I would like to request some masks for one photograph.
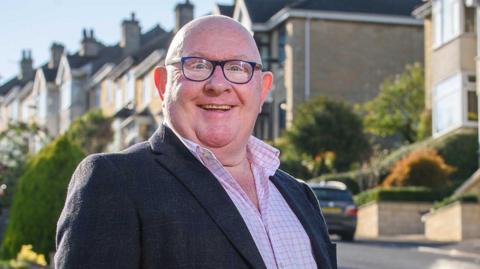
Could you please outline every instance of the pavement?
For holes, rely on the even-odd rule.
[[[455,257],[460,257],[480,259],[480,238],[469,239],[459,242],[444,242],[434,241],[426,239],[424,235],[401,235],[399,236],[383,236],[376,238],[366,238],[356,237],[356,242],[360,244],[364,243],[367,244],[390,244],[399,247],[417,247],[420,252],[425,252],[448,255]]]

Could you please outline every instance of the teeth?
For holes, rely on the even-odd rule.
[[[208,104],[200,106],[205,109],[209,109],[224,110],[228,110],[232,108],[232,106],[228,105],[221,105],[211,104]]]

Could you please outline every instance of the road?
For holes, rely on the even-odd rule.
[[[338,268],[341,269],[480,269],[480,255],[463,252],[454,253],[444,245],[440,244],[428,244],[405,242],[387,242],[363,240],[359,240],[352,243],[341,242],[337,241],[337,248]]]

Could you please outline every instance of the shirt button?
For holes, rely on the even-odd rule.
[[[278,264],[279,268],[284,268],[284,267],[282,263],[280,263]]]

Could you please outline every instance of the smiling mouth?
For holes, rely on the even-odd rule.
[[[203,109],[209,111],[220,111],[225,112],[223,111],[228,111],[234,107],[230,105],[224,105],[210,104],[206,104],[204,105],[198,105]]]

